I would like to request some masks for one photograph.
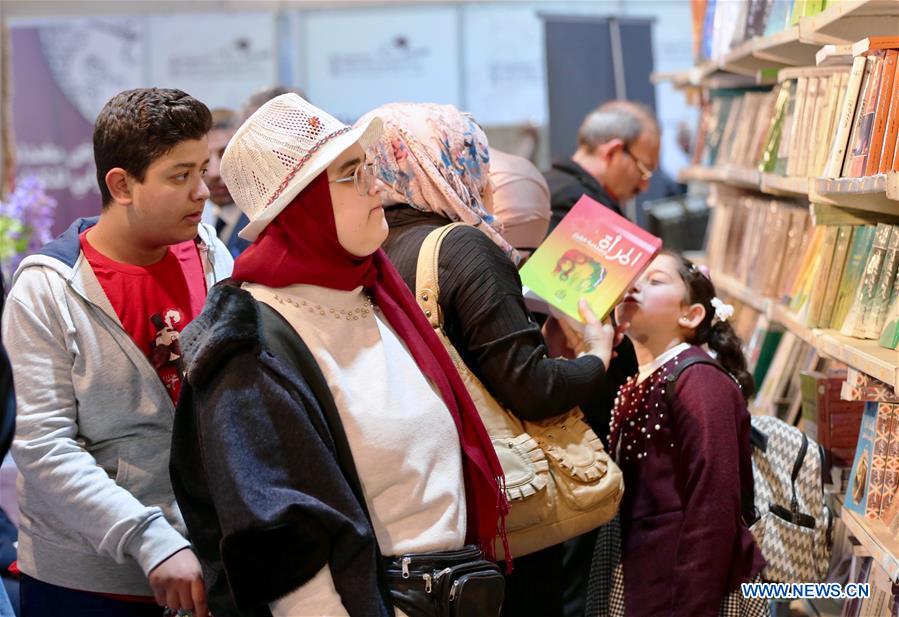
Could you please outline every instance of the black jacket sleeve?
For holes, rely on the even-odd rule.
[[[338,592],[350,615],[384,615],[374,574],[378,548],[364,513],[347,484],[327,439],[323,439],[324,419],[310,389],[274,357],[256,347],[234,353],[217,368],[193,383],[187,379],[176,416],[171,463],[174,490],[204,569],[211,608],[216,614],[268,614],[268,604],[307,583],[324,565],[329,565]]]
[[[440,301],[446,333],[467,365],[501,403],[523,420],[536,420],[553,417],[589,400],[603,387],[605,368],[600,358],[588,355],[574,360],[549,358],[540,329],[524,305],[519,274],[514,265],[485,234],[472,227],[459,227],[449,233],[442,244],[439,263]]]

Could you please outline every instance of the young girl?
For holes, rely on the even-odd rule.
[[[742,517],[741,500],[753,487],[749,442],[750,420],[744,400],[755,390],[737,337],[727,320],[734,310],[719,300],[708,274],[677,254],[664,253],[657,257],[615,310],[620,323],[630,322],[629,334],[640,362],[639,372],[620,388],[610,425],[609,445],[625,476],[626,491],[620,510],[620,558],[615,566],[615,524],[601,534],[594,559],[588,615],[667,616],[768,615],[766,602],[742,598],[739,584],[755,579],[765,563]],[[706,363],[691,365],[677,377],[671,396],[666,395],[668,377],[678,374],[680,365],[694,357],[709,358],[702,346],[708,345],[725,371]]]

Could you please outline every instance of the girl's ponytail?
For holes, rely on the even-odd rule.
[[[743,395],[746,400],[755,393],[755,385],[752,375],[748,372],[746,360],[742,348],[742,342],[729,323],[719,321],[712,325],[710,329],[707,343],[710,349],[715,352],[719,363],[735,378],[740,386]]]

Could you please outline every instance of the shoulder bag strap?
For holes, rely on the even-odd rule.
[[[686,369],[693,365],[702,364],[714,366],[727,375],[731,379],[735,379],[717,360],[704,356],[690,356],[678,364],[675,368],[666,378],[666,384],[665,397],[666,403],[670,406],[674,398],[677,380]],[[741,502],[742,516],[747,526],[751,525],[758,518],[754,502],[754,486],[742,491]],[[763,444],[767,439],[759,430],[751,425],[750,434],[751,445],[757,446],[760,440]]]
[[[442,316],[438,302],[439,298],[439,256],[442,243],[450,231],[465,223],[452,223],[431,231],[421,245],[417,262],[415,298],[434,329],[439,330],[442,326]]]

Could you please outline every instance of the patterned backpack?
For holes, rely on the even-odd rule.
[[[831,551],[832,512],[824,502],[823,479],[823,449],[800,430],[773,416],[752,416],[751,435],[754,492],[743,495],[743,516],[767,563],[761,575],[768,582],[803,583],[821,582],[827,575]],[[711,364],[731,376],[721,365],[710,358],[694,356],[681,363],[667,378],[666,397],[673,398],[675,381],[685,369],[694,364]]]
[[[831,552],[832,512],[824,502],[822,471],[823,450],[803,432],[775,417],[767,416],[756,416],[751,418],[753,452],[752,457],[755,494],[754,503],[758,518],[750,528],[767,563],[762,575],[766,581],[805,583],[823,581],[827,575]]]

